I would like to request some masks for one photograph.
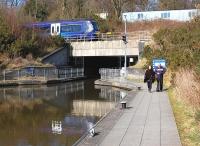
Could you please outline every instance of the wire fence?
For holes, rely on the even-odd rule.
[[[143,82],[144,74],[144,70],[142,69],[127,68],[126,72],[122,69],[114,69],[106,68],[103,68],[99,69],[100,78],[101,80],[110,81],[116,81],[121,82],[125,80],[129,79],[141,82],[142,80]],[[126,74],[126,77],[125,75]]]
[[[59,69],[55,68],[44,68],[30,67],[26,67],[28,68],[18,69],[19,70],[10,69],[4,70],[0,75],[0,81],[18,80],[45,80],[62,79],[68,79],[73,78],[84,77],[84,69],[82,68],[63,68]]]
[[[120,72],[121,69],[113,69],[105,68],[101,68],[100,70],[99,68],[99,73],[102,81],[103,80],[111,80],[121,77]]]

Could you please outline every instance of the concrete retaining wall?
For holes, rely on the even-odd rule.
[[[43,56],[42,62],[46,64],[52,64],[56,66],[64,66],[68,65],[69,61],[70,53],[70,46],[69,45],[67,46],[68,47],[60,48],[44,57]]]

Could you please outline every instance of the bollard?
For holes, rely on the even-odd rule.
[[[18,81],[20,78],[20,74],[19,70],[17,71],[18,75]]]
[[[44,68],[44,80],[46,80],[46,72]]]
[[[5,84],[6,76],[6,71],[4,69],[3,73],[4,79],[3,78]]]
[[[126,109],[126,103],[128,102],[125,101],[121,101],[123,102],[120,102],[122,106],[122,109]]]

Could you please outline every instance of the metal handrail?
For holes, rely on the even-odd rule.
[[[113,33],[101,33],[96,35],[98,36],[94,36],[94,35],[89,36],[86,34],[80,35],[77,37],[68,37],[64,39],[68,42],[72,42],[87,41],[107,41],[120,40],[122,39],[122,35],[124,35],[124,33],[120,32],[115,32]],[[145,40],[150,40],[151,38],[151,33],[147,31],[135,31],[137,32],[133,32],[127,33],[127,35],[128,39],[132,39]]]
[[[17,80],[25,79],[26,80],[28,78],[32,79],[36,79],[39,78],[43,80],[60,79],[66,79],[73,78],[84,77],[84,68],[64,68],[60,69],[52,68],[41,68],[39,69],[28,70],[26,69],[7,69],[3,71],[0,75],[0,81]]]

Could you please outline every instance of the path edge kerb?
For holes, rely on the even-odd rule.
[[[142,87],[136,84],[138,83],[135,83],[135,84],[131,86],[130,84],[129,86],[129,83],[124,84],[124,83],[114,81],[110,81],[104,80],[98,79],[100,80],[96,80],[94,83],[95,85],[108,86],[114,87],[127,90],[130,91],[134,89],[135,88],[140,88]]]
[[[141,90],[141,86],[138,86],[137,85],[133,86],[127,86],[127,83],[125,86],[123,83],[108,81],[103,80],[99,79],[95,81],[94,80],[94,85],[106,86],[113,87],[126,90],[129,91],[134,91],[134,89],[138,89],[138,87],[140,87]],[[121,101],[126,99],[128,95],[128,94],[116,104],[114,108],[107,113],[102,117],[100,119],[94,126],[94,128],[98,126],[101,122],[115,110],[117,109],[115,108],[121,106],[120,105],[120,103]],[[81,144],[81,141],[82,143],[87,136],[88,138],[89,133],[88,131],[84,133],[82,137],[81,135],[81,138],[76,141],[72,146],[76,146]],[[122,113],[120,116],[121,118]]]

